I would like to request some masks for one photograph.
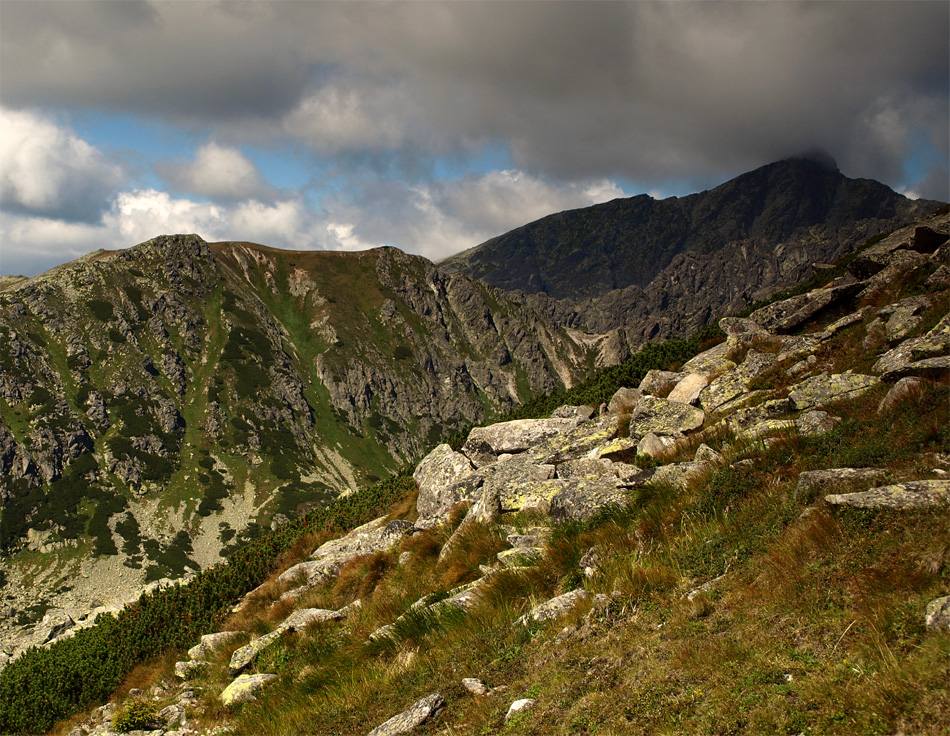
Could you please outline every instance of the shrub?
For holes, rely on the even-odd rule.
[[[142,701],[131,701],[116,713],[113,719],[113,727],[119,732],[124,733],[135,730],[145,730],[156,723],[157,715],[154,704]]]

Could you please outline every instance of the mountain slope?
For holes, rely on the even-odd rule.
[[[399,468],[449,431],[555,387],[569,386],[586,375],[599,354],[596,335],[576,339],[524,302],[463,276],[443,276],[430,262],[387,247],[357,254],[286,252],[247,243],[206,243],[196,236],[167,236],[118,253],[97,253],[33,279],[6,284],[0,295],[0,539],[6,559],[5,628],[38,620],[55,590],[59,607],[91,607],[134,592],[143,582],[212,564],[227,546],[256,533],[259,524],[279,523],[336,494]]]
[[[448,272],[469,274],[504,289],[543,294],[571,302],[554,307],[562,323],[605,331],[623,326],[631,344],[693,330],[717,315],[744,308],[777,286],[797,284],[815,263],[832,261],[873,235],[903,226],[936,209],[940,203],[908,199],[876,181],[845,178],[830,162],[799,158],[773,163],[740,176],[711,190],[683,197],[657,200],[645,195],[551,215],[440,262],[439,266]]]

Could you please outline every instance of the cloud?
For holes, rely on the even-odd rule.
[[[459,179],[412,185],[374,179],[364,183],[358,195],[351,199],[335,198],[325,203],[328,218],[345,237],[336,239],[340,247],[389,244],[437,260],[474,245],[533,220],[561,210],[587,206],[626,195],[615,183],[605,180],[567,184],[557,183],[516,170],[503,170]]]
[[[106,3],[0,3],[0,65],[4,97],[9,105],[74,105],[119,110],[228,132],[228,140],[296,140],[326,153],[371,149],[418,157],[471,149],[487,141],[507,144],[519,169],[565,180],[620,178],[660,185],[672,179],[706,184],[814,146],[830,151],[848,175],[884,178],[900,169],[899,155],[920,128],[928,131],[946,158],[949,6],[937,2],[787,3],[724,2],[530,3],[123,3],[120,11]],[[900,123],[892,133],[898,143],[883,150],[865,128],[883,105],[895,106]]]
[[[211,142],[197,149],[193,162],[159,162],[155,170],[175,188],[181,191],[215,199],[237,199],[266,196],[270,190],[262,180],[256,166],[238,149]]]
[[[512,169],[423,185],[373,179],[363,182],[355,198],[339,194],[316,209],[297,196],[267,202],[251,198],[222,204],[201,202],[149,188],[119,192],[98,223],[66,223],[55,219],[23,215],[6,216],[0,224],[0,239],[4,243],[0,272],[30,275],[98,248],[122,249],[166,233],[196,233],[208,241],[236,240],[257,242],[274,247],[290,249],[363,250],[388,244],[436,260],[477,244],[528,221],[559,210],[589,205],[626,195],[615,183],[600,180],[579,184],[558,184]]]
[[[0,206],[8,210],[79,222],[95,222],[107,206],[112,194],[125,177],[122,167],[79,138],[71,131],[36,113],[0,109]]]

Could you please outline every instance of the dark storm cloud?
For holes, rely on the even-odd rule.
[[[897,186],[911,141],[926,137],[938,153],[930,171],[919,174],[927,195],[946,197],[948,102],[948,4],[944,2],[600,3],[194,3],[22,3],[2,2],[2,92],[4,105],[87,105],[213,124],[232,141],[297,138],[325,155],[360,149],[428,156],[477,147],[482,141],[507,141],[518,166],[535,173],[567,179],[610,176],[656,182],[671,179],[713,180],[812,147],[828,149],[848,175],[877,177]]]

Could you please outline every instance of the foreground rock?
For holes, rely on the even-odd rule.
[[[577,589],[568,593],[558,596],[532,608],[526,615],[519,619],[519,623],[526,624],[530,621],[542,622],[561,617],[569,612],[579,603],[590,599],[590,594],[582,589]]]
[[[441,693],[436,692],[418,701],[405,711],[391,718],[370,732],[367,736],[397,736],[408,733],[439,715],[445,709],[445,701]]]
[[[950,631],[950,596],[945,596],[932,601],[927,605],[925,617],[925,624],[928,629],[939,631]]]
[[[273,674],[255,674],[253,675],[241,675],[229,684],[221,694],[220,698],[225,707],[241,702],[256,700],[255,693],[271,682],[278,678]]]

